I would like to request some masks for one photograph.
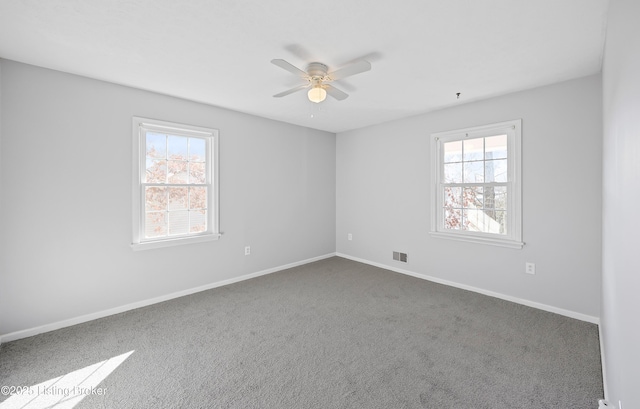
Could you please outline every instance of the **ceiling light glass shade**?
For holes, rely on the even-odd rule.
[[[327,94],[325,90],[320,86],[315,86],[308,91],[308,97],[310,101],[315,103],[319,103],[325,100]]]

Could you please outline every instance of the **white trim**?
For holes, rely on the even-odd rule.
[[[336,256],[341,257],[366,264],[422,279],[433,282],[482,294],[538,309],[559,314],[565,316],[587,322],[593,323],[599,325],[600,319],[596,317],[544,304],[503,294],[459,283],[430,276],[379,263],[340,253],[336,253]]]
[[[211,128],[188,125],[186,129],[182,124],[139,117],[134,117],[138,126],[151,130],[159,132],[177,132],[184,135],[199,137],[206,136],[214,136],[214,133]]]
[[[448,239],[467,242],[478,243],[482,243],[489,244],[497,246],[518,249],[522,249],[524,245],[523,242],[507,240],[494,239],[487,237],[478,237],[470,235],[465,235],[452,233],[442,232],[434,232],[432,231],[428,233],[433,237]]]
[[[151,241],[136,243],[131,243],[131,248],[135,251],[169,247],[180,245],[213,241],[218,240],[222,234],[209,234],[197,236],[189,236],[170,239]]]
[[[134,116],[132,120],[132,158],[133,162],[132,183],[132,242],[131,246],[133,250],[143,250],[186,244],[212,241],[220,239],[219,208],[219,131],[216,129],[164,121]],[[205,139],[206,145],[207,185],[208,189],[207,204],[207,231],[195,234],[189,233],[179,236],[172,236],[149,239],[145,239],[143,230],[144,218],[144,198],[142,176],[146,171],[146,164],[143,156],[146,149],[144,137],[146,131],[167,132],[173,132],[177,135]],[[197,185],[198,184],[184,184],[185,187]]]
[[[604,399],[607,400],[609,399],[608,387],[607,385],[606,368],[605,353],[603,341],[602,324],[598,324],[599,335],[600,353],[601,361],[601,365],[603,385]]]
[[[431,220],[430,233],[434,237],[520,249],[523,247],[522,232],[522,119],[514,120],[474,127],[434,133],[430,137],[430,149],[431,171],[430,190],[432,197],[430,215]],[[467,138],[477,138],[490,136],[503,133],[507,133],[508,141],[507,165],[509,178],[505,184],[509,190],[507,197],[507,235],[502,235],[477,232],[445,230],[441,224],[444,219],[443,199],[442,195],[443,175],[443,165],[442,160],[444,147],[443,142],[463,140]]]
[[[60,321],[6,334],[0,336],[0,344],[36,335],[79,324],[101,318],[162,302],[219,287],[250,279],[321,260],[335,256],[336,252],[323,255],[264,270],[200,286],[149,299],[128,304],[121,306]]]
[[[602,331],[599,318],[580,313],[490,291],[418,273],[336,252],[327,254],[237,277],[145,300],[89,314],[36,327],[0,335],[0,344],[79,324],[101,318],[185,296],[276,272],[336,256],[418,278],[486,295],[520,304],[587,322],[597,324],[599,328],[600,344],[605,398],[607,398],[607,385],[605,375],[605,360],[603,344]]]

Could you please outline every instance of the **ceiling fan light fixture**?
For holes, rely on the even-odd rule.
[[[313,87],[308,91],[308,98],[311,102],[318,103],[323,102],[326,98],[327,94],[326,90],[319,85],[317,85]]]
[[[280,93],[273,95],[273,97],[278,98],[286,96],[298,91],[309,88],[308,93],[308,98],[311,102],[318,103],[323,102],[326,98],[327,94],[339,101],[346,99],[349,95],[331,84],[333,81],[338,80],[367,71],[371,70],[371,65],[368,61],[360,60],[345,67],[332,72],[328,72],[328,66],[319,62],[312,62],[307,65],[306,72],[300,69],[285,60],[279,59],[272,59],[271,63],[307,81],[306,83]]]

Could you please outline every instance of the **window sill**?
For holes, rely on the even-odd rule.
[[[215,234],[210,234],[192,237],[186,237],[143,242],[139,243],[132,243],[131,247],[134,251],[147,250],[151,249],[160,248],[171,247],[180,245],[215,241],[220,238],[221,234],[217,233]]]
[[[469,235],[465,235],[453,233],[437,232],[432,231],[430,234],[433,237],[454,240],[475,243],[490,245],[501,247],[511,248],[518,249],[523,249],[524,243],[520,241],[505,239],[498,239],[485,237],[481,237]]]

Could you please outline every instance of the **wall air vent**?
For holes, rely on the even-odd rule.
[[[394,260],[398,261],[407,263],[407,254],[405,253],[398,252],[394,251],[393,254],[393,260]]]

